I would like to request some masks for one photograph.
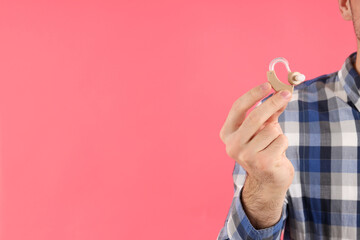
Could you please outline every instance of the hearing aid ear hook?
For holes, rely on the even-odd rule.
[[[294,86],[295,85],[297,85],[304,81],[305,81],[305,76],[302,74],[298,72],[291,72],[288,61],[284,58],[283,57],[279,57],[272,60],[269,65],[269,71],[267,72],[267,76],[268,80],[272,86],[272,87],[275,91],[286,90],[290,91],[292,94]],[[292,85],[288,85],[280,81],[276,75],[274,69],[275,64],[277,63],[280,62],[284,63],[288,72],[288,82]]]

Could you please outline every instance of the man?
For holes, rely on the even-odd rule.
[[[282,92],[269,95],[271,88],[268,82],[249,91],[235,101],[220,132],[220,137],[226,146],[227,154],[236,161],[233,173],[234,187],[234,197],[224,225],[218,235],[218,239],[279,239],[284,230],[284,239],[360,239],[360,74],[360,57],[356,57],[360,50],[360,0],[339,0],[339,9],[344,19],[353,21],[358,47],[357,52],[351,53],[339,71],[318,77],[295,86],[293,95]],[[246,118],[246,111],[259,101],[261,102]]]

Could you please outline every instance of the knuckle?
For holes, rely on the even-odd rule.
[[[288,145],[288,139],[286,135],[282,134],[279,135],[279,140],[281,144],[281,145],[286,146],[287,149]]]
[[[275,125],[277,129],[278,129],[280,133],[283,133],[283,131],[279,123],[277,122],[276,121]]]
[[[282,130],[279,124],[275,125],[273,129],[275,130],[277,134],[283,134]]]
[[[280,132],[279,128],[275,125],[270,124],[266,126],[264,130],[264,135],[268,137],[275,137],[279,136],[280,133],[281,135],[281,130]]]
[[[286,168],[288,171],[289,176],[293,179],[293,178],[295,175],[295,169],[293,165],[289,159],[285,156],[284,155],[284,160],[287,161],[288,164],[286,164],[287,168]]]
[[[245,110],[242,109],[244,109],[243,104],[243,96],[242,96],[236,100],[232,105],[232,107],[233,111],[237,112],[241,112]]]
[[[247,119],[248,118],[249,123],[254,123],[259,122],[260,119],[259,118],[258,114],[255,113],[257,112],[252,112],[248,115]]]
[[[289,173],[292,178],[293,178],[295,174],[295,170],[292,164],[289,164],[290,168],[289,166]]]
[[[258,89],[254,88],[250,90],[249,93],[249,94],[252,99],[256,99],[258,96],[257,91],[256,90]]]
[[[244,167],[250,168],[254,168],[253,167],[257,160],[252,151],[247,146],[245,149],[245,147],[241,149],[240,150],[238,154],[238,159]]]
[[[279,128],[278,124],[269,124],[268,128],[272,131],[276,133],[279,133],[280,131],[280,126]]]
[[[273,130],[270,130],[268,136],[266,137],[273,139],[271,140],[276,140],[274,139],[278,138],[281,133],[277,132],[279,131],[275,129],[271,129]]]
[[[219,136],[223,143],[224,141],[223,128],[221,128],[219,132]]]
[[[226,144],[226,151],[227,155],[234,159],[236,159],[237,155],[236,150],[233,145],[234,144]]]
[[[248,158],[248,151],[245,149],[241,149],[238,154],[237,158],[241,161],[243,162],[247,162]]]
[[[270,102],[269,100],[271,107],[272,107],[276,109],[278,109],[281,105],[277,99],[273,98],[272,97]]]
[[[273,125],[274,126],[280,129],[281,129],[280,123],[278,122],[274,122]]]

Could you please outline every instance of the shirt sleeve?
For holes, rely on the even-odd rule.
[[[217,240],[229,240],[252,239],[280,239],[282,231],[284,228],[287,216],[287,204],[286,197],[283,205],[281,217],[279,221],[274,225],[268,228],[258,230],[253,227],[245,213],[241,201],[241,195],[246,176],[246,172],[236,161],[235,164],[232,176],[234,185],[234,192],[233,199],[224,224],[218,235]],[[259,104],[255,107],[257,107],[270,96],[259,102]]]
[[[245,170],[236,162],[233,173],[234,187],[234,193],[232,202],[224,224],[218,235],[217,240],[229,240],[252,239],[280,239],[282,231],[284,228],[287,216],[287,202],[285,198],[282,210],[282,213],[279,221],[274,225],[265,229],[258,230],[253,227],[244,211],[240,198],[245,180],[246,174]]]

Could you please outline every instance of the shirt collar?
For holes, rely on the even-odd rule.
[[[346,59],[342,67],[338,72],[337,76],[342,87],[345,92],[342,98],[346,102],[350,101],[355,108],[360,112],[360,77],[354,66],[356,61],[357,52],[352,52]],[[348,100],[345,99],[347,98]]]

